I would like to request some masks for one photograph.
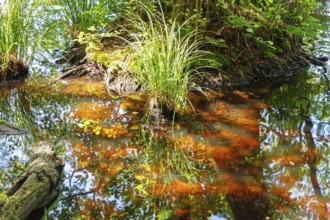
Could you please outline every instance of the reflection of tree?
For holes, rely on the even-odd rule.
[[[64,104],[65,99],[61,96],[57,95],[51,86],[47,85],[42,86],[35,82],[20,85],[15,88],[10,88],[5,90],[3,98],[0,100],[1,118],[7,121],[27,129],[32,134],[34,139],[45,138],[43,135],[46,130],[50,137],[55,138],[62,135],[60,132],[64,132],[69,127],[65,119],[66,113],[69,113],[69,103]]]
[[[83,135],[83,138],[72,147],[72,155],[76,158],[71,163],[72,171],[69,186],[59,202],[60,209],[53,210],[54,216],[70,216],[78,219],[88,215],[95,219],[162,219],[166,218],[175,219],[205,219],[212,216],[223,217],[227,219],[263,219],[270,214],[270,203],[262,177],[263,171],[256,157],[260,156],[260,144],[258,140],[258,125],[259,108],[246,104],[244,99],[237,108],[230,100],[237,101],[238,97],[231,97],[225,102],[211,102],[201,108],[196,107],[198,121],[183,121],[176,124],[174,134],[171,125],[160,131],[159,137],[164,138],[156,139],[147,135],[148,131],[142,131],[146,135],[130,146],[131,140],[121,137],[114,139],[104,136],[95,136],[91,133]]]
[[[301,116],[305,118],[305,121],[304,126],[302,131],[303,131],[305,136],[308,149],[307,150],[307,163],[309,167],[310,173],[310,177],[315,196],[319,207],[320,219],[327,219],[328,213],[326,204],[330,202],[329,198],[327,198],[322,194],[320,185],[318,181],[317,172],[317,164],[320,159],[316,149],[317,149],[314,138],[312,133],[313,123],[309,115],[308,114],[310,106],[311,105],[307,105],[306,113],[303,108],[300,108],[301,112]],[[303,135],[300,128],[300,137],[303,137]]]
[[[270,199],[268,195],[268,191],[264,183],[263,172],[262,167],[255,164],[255,162],[259,160],[257,157],[261,155],[260,145],[258,141],[260,136],[255,132],[250,134],[251,137],[257,141],[248,143],[244,146],[247,153],[241,157],[236,158],[235,164],[229,167],[225,168],[225,170],[235,176],[240,184],[241,188],[240,190],[233,193],[227,194],[227,198],[235,219],[242,219],[251,220],[266,219],[271,217],[271,205]],[[251,161],[246,161],[246,158],[251,158]]]
[[[265,169],[266,174],[268,174],[268,187],[271,193],[277,197],[276,206],[280,208],[276,211],[278,215],[287,215],[288,218],[293,218],[297,216],[305,216],[309,218],[316,216],[321,219],[325,219],[327,215],[327,203],[325,186],[328,181],[327,172],[325,167],[320,165],[329,161],[329,153],[326,149],[329,145],[327,138],[323,135],[324,124],[328,124],[327,120],[330,114],[329,101],[329,96],[324,93],[328,88],[319,85],[317,81],[318,76],[311,73],[301,73],[301,75],[297,76],[293,84],[283,86],[273,93],[268,100],[270,107],[263,112],[262,141],[262,145],[266,155],[268,155],[270,164]]]
[[[49,139],[56,144],[64,140],[63,132],[69,130],[69,125],[65,119],[65,113],[68,112],[69,104],[64,104],[63,97],[59,97],[56,93],[52,93],[52,87],[46,85],[42,86],[38,84],[30,82],[16,85],[10,84],[7,86],[2,86],[0,90],[1,95],[0,102],[0,118],[11,123],[19,126],[25,128],[33,135],[31,136],[0,136],[0,144],[2,145],[0,158],[1,160],[1,167],[7,179],[1,182],[2,178],[0,180],[1,184],[8,185],[12,177],[21,172],[22,168],[20,167],[30,153],[31,143],[39,139],[45,140]]]

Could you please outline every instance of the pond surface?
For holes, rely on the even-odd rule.
[[[122,97],[112,97],[107,94],[103,83],[88,79],[63,80],[59,82],[37,81],[30,80],[23,85],[2,85],[0,91],[0,118],[16,125],[26,128],[31,132],[31,136],[0,136],[1,149],[0,160],[0,189],[4,190],[23,168],[23,163],[29,159],[32,142],[39,140],[51,140],[57,147],[57,152],[66,159],[65,176],[61,195],[47,210],[47,219],[330,219],[330,102],[328,84],[320,68],[312,67],[294,76],[288,83],[272,91],[263,99],[250,92],[234,90],[215,93],[209,93],[207,97],[192,93],[190,98],[194,106],[191,115],[176,122],[163,122],[157,139],[152,137],[142,115],[146,97],[140,93]],[[329,31],[325,31],[320,37],[315,53],[329,56],[330,49]]]

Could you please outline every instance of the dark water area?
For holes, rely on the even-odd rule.
[[[323,74],[323,69],[313,66],[296,75],[285,84],[273,90],[264,98],[257,98],[253,93],[239,90],[208,93],[207,97],[194,94],[190,96],[195,112],[175,123],[163,122],[159,141],[151,138],[142,115],[146,98],[142,93],[119,97],[108,96],[103,83],[87,79],[66,80],[55,82],[29,80],[26,84],[0,85],[0,119],[25,128],[30,131],[31,135],[25,136],[0,136],[0,189],[5,190],[13,179],[24,169],[23,163],[29,159],[32,143],[38,140],[49,140],[55,144],[57,153],[63,156],[66,162],[62,191],[58,199],[46,211],[44,219],[259,219],[330,219],[330,103],[328,83]],[[315,54],[329,56],[330,50],[329,30],[321,33],[315,45]],[[329,25],[329,11],[321,19]]]

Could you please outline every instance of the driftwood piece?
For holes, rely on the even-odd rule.
[[[26,171],[16,180],[8,191],[0,196],[0,219],[4,219],[8,220],[15,219],[26,219],[32,211],[48,205],[56,199],[58,195],[63,172],[64,162],[55,156],[54,147],[51,143],[44,141],[34,144],[32,151],[33,155],[27,163],[26,166]]]
[[[10,124],[6,122],[0,120],[0,135],[29,135],[30,133],[26,130],[17,126]]]

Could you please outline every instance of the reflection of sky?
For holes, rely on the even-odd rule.
[[[290,157],[290,155],[299,155],[296,148],[301,144],[302,150],[300,157],[303,155],[307,156],[307,152],[303,152],[310,147],[307,143],[300,139],[302,137],[287,134],[283,137],[274,132],[270,131],[264,133],[264,140],[261,144],[262,149],[266,157],[270,159],[269,163],[266,166],[264,174],[266,178],[267,185],[274,186],[281,186],[283,189],[288,191],[291,199],[295,199],[303,201],[301,205],[306,206],[305,212],[308,213],[308,209],[313,205],[313,198],[315,198],[315,193],[311,181],[310,168],[306,161],[299,163],[291,161],[288,164],[283,162],[281,159]],[[330,145],[328,141],[326,141],[317,134],[317,130],[322,134],[328,135],[330,132],[324,129],[316,129],[318,125],[314,121],[314,125],[312,131],[313,136],[317,149],[316,148],[319,158],[317,166],[317,179],[323,196],[328,197],[329,195],[329,187],[330,177],[328,169],[330,165],[330,152],[329,154]],[[289,184],[288,180],[282,178],[283,175],[292,176],[294,184],[287,188]],[[276,158],[272,158],[274,154]],[[324,126],[325,128],[330,126]]]
[[[285,182],[281,180],[280,176],[287,173],[291,174],[300,173],[299,178],[289,190],[291,198],[296,198],[298,199],[313,195],[313,191],[309,174],[309,167],[305,164],[300,164],[290,163],[290,166],[284,166],[279,162],[270,160],[266,167],[275,172],[271,173],[265,173],[268,184],[285,185]],[[322,192],[325,195],[329,195],[329,187],[326,185],[330,180],[327,170],[330,166],[329,151],[323,151],[329,148],[330,129],[329,120],[321,120],[315,115],[311,116],[313,124],[313,128],[311,129],[317,148],[322,154],[323,162],[317,166],[318,170],[317,174],[321,184]],[[36,106],[31,110],[35,118],[35,123],[39,129],[53,129],[65,119],[67,112],[71,112],[73,110],[57,103],[51,103],[43,105]],[[279,132],[279,127],[271,128],[273,121],[275,120],[267,110],[263,110],[261,117],[265,119],[263,126],[271,129],[263,134],[266,136],[264,140],[261,144],[263,151],[272,153],[274,151],[284,151],[294,147],[292,144],[301,143],[300,136],[289,135],[288,131],[285,131],[285,135],[288,140],[290,139],[284,147],[280,143],[281,137],[276,133]],[[4,137],[0,139],[0,146],[6,145],[19,146],[23,145],[22,137]],[[81,190],[91,189],[93,186],[93,175],[89,172],[89,178],[85,183],[85,185],[79,185],[81,180],[73,176],[71,181],[78,184],[81,188]],[[26,156],[21,149],[8,152],[13,156],[16,155],[23,159],[27,157]],[[120,198],[109,197],[110,200],[116,200],[118,208],[124,206],[124,202],[122,202]],[[68,161],[65,167],[65,171],[67,174],[71,174],[73,169]],[[330,53],[329,44],[325,44],[324,46],[320,47],[323,51],[319,53]],[[125,110],[120,108],[118,109],[118,114],[121,115],[125,114]],[[325,98],[326,95],[318,94],[317,98],[321,100]],[[66,186],[70,185],[67,178],[64,183]],[[213,215],[210,219],[221,219]],[[328,43],[328,37],[323,41]],[[291,153],[289,150],[283,153]],[[4,152],[2,156],[6,155],[5,151],[1,151]],[[302,143],[303,147],[308,147]],[[78,171],[75,175],[80,175]],[[0,0],[0,4],[4,2]],[[323,141],[326,137],[327,141]]]
[[[26,136],[12,136],[0,135],[0,144],[1,148],[0,161],[0,169],[4,169],[8,168],[9,164],[9,159],[15,157],[19,158],[19,161],[23,163],[24,162],[29,159],[28,158],[28,157],[24,151],[23,148],[29,144],[30,142]]]
[[[46,97],[41,93],[40,88],[36,88],[27,86],[22,86],[25,88],[19,88],[19,85],[18,88],[14,89],[9,88],[7,92],[0,91],[0,119],[4,120],[14,125],[27,129],[30,133],[34,133],[34,137],[21,135],[17,136],[9,135],[10,136],[1,135],[0,138],[1,153],[0,158],[0,169],[9,167],[12,158],[16,157],[18,161],[23,163],[30,158],[28,155],[35,137],[39,135],[47,141],[48,136],[43,137],[43,134],[55,132],[54,135],[49,137],[55,142],[56,136],[61,135],[61,139],[56,141],[59,143],[64,142],[62,134],[58,134],[61,129],[69,129],[65,126],[67,122],[66,117],[70,116],[71,108],[68,104],[64,104],[54,96],[50,96]],[[27,92],[23,90],[27,88]]]

